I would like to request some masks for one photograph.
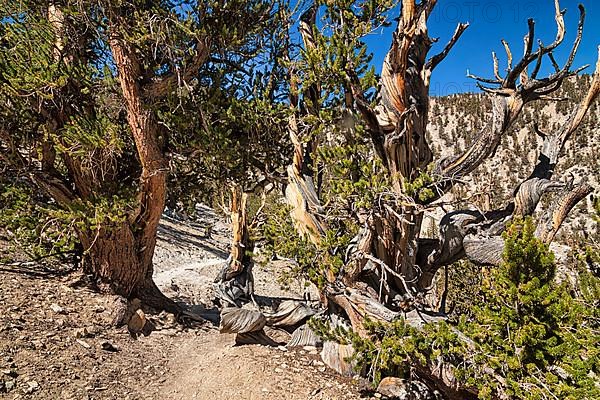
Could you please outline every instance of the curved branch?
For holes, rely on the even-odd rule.
[[[432,71],[436,68],[439,63],[443,61],[448,54],[467,28],[469,27],[469,23],[459,23],[456,28],[454,33],[452,37],[443,50],[443,51],[430,58],[427,62],[425,66],[426,70]]]
[[[564,12],[560,10],[559,1],[555,0],[557,35],[555,41],[547,47],[540,43],[538,50],[533,53],[532,46],[535,32],[533,19],[528,21],[529,31],[525,38],[525,46],[524,55],[514,68],[512,67],[513,55],[506,41],[502,41],[508,56],[508,74],[501,82],[497,57],[493,53],[494,71],[495,79],[488,79],[468,74],[477,81],[477,85],[485,92],[492,95],[492,118],[479,134],[471,146],[461,154],[447,157],[439,161],[436,165],[435,171],[438,176],[436,188],[439,195],[451,188],[457,179],[473,171],[486,159],[495,152],[500,143],[502,138],[518,117],[524,105],[535,100],[545,98],[549,94],[559,88],[564,79],[577,73],[580,69],[571,72],[570,68],[580,43],[585,19],[585,11],[583,7],[579,7],[580,15],[577,35],[570,53],[569,58],[561,70],[552,56],[552,51],[562,43],[565,37]],[[539,71],[541,59],[544,55],[548,55],[558,71],[547,78],[538,80],[535,77]],[[581,111],[572,117],[574,122],[572,125],[576,127],[580,122],[592,101],[597,97],[600,90],[600,85],[594,80],[593,88],[599,87],[590,93],[584,102]],[[537,60],[532,77],[527,76],[527,67]],[[517,86],[515,81],[521,76],[521,84]],[[495,85],[498,87],[487,87],[480,83]]]
[[[549,211],[538,226],[536,232],[536,236],[545,243],[548,244],[553,240],[556,234],[569,213],[575,205],[593,191],[592,187],[586,184],[581,184],[565,192],[559,197],[555,201]]]

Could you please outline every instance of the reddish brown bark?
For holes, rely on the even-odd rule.
[[[175,304],[162,296],[152,281],[152,258],[154,253],[158,225],[165,206],[167,165],[159,139],[160,129],[154,113],[144,105],[139,79],[142,71],[132,47],[120,35],[119,26],[113,23],[109,42],[117,70],[128,121],[138,154],[142,169],[140,178],[136,212],[129,215],[127,222],[115,227],[104,227],[95,233],[96,237],[92,237],[88,234],[82,235],[82,241],[88,242],[90,266],[96,276],[110,283],[113,290],[128,297],[136,296],[149,303],[160,308],[176,309]]]

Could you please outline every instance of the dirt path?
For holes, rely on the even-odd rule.
[[[168,365],[170,372],[162,387],[162,398],[175,400],[194,399],[228,400],[233,399],[297,400],[312,399],[358,399],[356,386],[329,371],[320,360],[317,349],[312,348],[289,350],[282,347],[276,349],[258,345],[235,347],[233,335],[221,335],[215,330],[194,335],[187,335],[179,340]],[[196,226],[185,225],[166,219],[161,226],[156,254],[155,281],[166,294],[205,310],[211,308],[212,282],[226,259],[230,237],[228,227],[211,209],[200,209],[203,226],[212,226],[210,237],[206,237],[206,230]],[[278,282],[289,266],[282,261],[264,266],[257,265],[254,270],[256,295],[267,297],[302,298],[302,288],[299,283],[283,286]]]
[[[133,340],[124,328],[116,329],[111,326],[114,297],[92,292],[81,273],[57,273],[43,270],[38,264],[24,267],[0,267],[0,399],[126,399],[169,399],[245,400],[360,399],[355,383],[334,374],[323,365],[315,348],[291,350],[254,345],[234,347],[233,335],[220,335],[214,323],[188,329],[174,322],[172,316],[164,314],[149,317],[158,329],[148,336]],[[193,307],[214,322],[218,321],[218,310],[212,307],[212,282],[227,255],[229,237],[227,225],[208,209],[203,209],[201,226],[192,226],[166,218],[161,226],[155,260],[155,280],[166,294]],[[283,261],[263,267],[255,266],[256,291],[259,296],[300,298],[303,290],[299,283],[285,289],[278,280],[289,266]],[[207,238],[205,226],[212,226],[211,236]]]
[[[232,346],[233,335],[201,335],[183,342],[177,349],[177,355],[170,363],[170,375],[162,387],[163,398],[171,400],[200,399],[227,400],[231,399],[266,400],[343,399],[357,399],[356,389],[351,382],[344,381],[326,370],[315,350],[282,351],[256,345],[237,347]]]

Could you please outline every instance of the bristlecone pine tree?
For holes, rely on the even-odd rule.
[[[501,72],[499,57],[494,53],[492,78],[471,76],[492,104],[492,117],[481,123],[481,130],[460,153],[434,161],[427,136],[430,76],[458,42],[468,24],[459,24],[452,38],[439,54],[428,56],[434,40],[428,36],[427,21],[437,2],[433,0],[403,0],[395,32],[377,84],[362,37],[385,22],[393,2],[333,1],[317,2],[299,18],[303,51],[293,66],[291,102],[294,112],[288,127],[295,151],[293,162],[288,169],[287,198],[298,239],[295,246],[269,232],[276,251],[295,257],[319,286],[330,313],[346,317],[354,333],[364,340],[372,340],[373,322],[387,324],[402,318],[402,325],[418,331],[424,323],[445,320],[445,295],[436,296],[435,274],[462,259],[479,265],[500,266],[506,241],[503,234],[511,222],[533,217],[526,231],[544,246],[551,243],[571,209],[593,191],[586,182],[555,178],[555,169],[567,141],[575,134],[586,113],[600,94],[600,59],[583,100],[573,105],[561,125],[549,132],[536,132],[544,138],[536,165],[514,189],[514,198],[501,208],[486,212],[472,208],[447,212],[436,229],[437,239],[421,238],[424,212],[439,207],[441,198],[487,159],[493,157],[505,136],[529,103],[548,101],[565,80],[583,71],[572,66],[583,35],[585,11],[581,5],[579,24],[566,61],[560,66],[552,53],[565,41],[564,11],[555,0],[556,39],[550,44],[536,43],[534,20],[529,20],[523,53],[518,56],[504,40],[506,72]],[[527,385],[544,385],[537,382],[508,382],[500,364],[484,368],[496,381],[486,388],[456,378],[458,373],[447,365],[460,360],[450,357],[405,359],[412,367],[410,377],[416,375],[451,398],[492,397],[508,398],[526,390]],[[540,76],[542,62],[550,62],[554,71],[547,76]],[[548,205],[535,214],[543,195],[552,196]],[[343,353],[330,346],[334,359]],[[543,269],[543,263],[529,274],[528,278]],[[334,317],[335,333],[342,326]],[[377,345],[370,360],[377,362]],[[542,368],[543,361],[526,366]],[[562,379],[575,379],[567,372]],[[538,355],[522,354],[529,359]],[[344,369],[344,361],[335,362]],[[598,355],[594,347],[590,356]],[[467,343],[471,340],[458,333]]]
[[[217,85],[214,71],[242,68],[268,40],[277,12],[276,3],[269,1],[94,1],[79,0],[19,1],[1,0],[0,5],[0,139],[2,168],[20,179],[25,176],[47,195],[63,212],[62,217],[81,245],[85,271],[116,293],[129,298],[138,298],[148,305],[173,312],[181,311],[176,304],[162,295],[152,280],[152,262],[158,225],[168,194],[169,155],[182,144],[192,145],[197,126],[202,114],[202,95],[210,85]]]

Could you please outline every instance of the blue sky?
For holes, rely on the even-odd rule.
[[[493,70],[491,52],[495,51],[499,55],[501,72],[506,65],[506,58],[501,39],[508,40],[515,59],[523,52],[523,36],[527,33],[527,18],[534,18],[536,25],[536,37],[548,44],[554,40],[556,33],[556,26],[554,18],[554,0],[439,0],[429,22],[430,36],[440,38],[439,42],[433,46],[430,55],[439,52],[452,35],[458,22],[469,22],[470,25],[450,54],[435,70],[431,80],[430,93],[435,96],[476,90],[473,80],[466,77],[467,68],[473,74],[492,78]],[[592,73],[597,55],[597,48],[600,43],[600,0],[561,0],[561,9],[568,9],[565,16],[566,34],[565,42],[554,52],[560,65],[565,60],[576,35],[579,12],[577,6],[580,2],[586,8],[586,21],[582,42],[573,67],[591,64],[585,73]],[[383,58],[387,51],[394,26],[370,34],[365,40],[374,55],[373,63],[379,73]],[[550,69],[543,69],[539,76],[544,72],[548,73]],[[546,62],[546,67],[551,66]]]

